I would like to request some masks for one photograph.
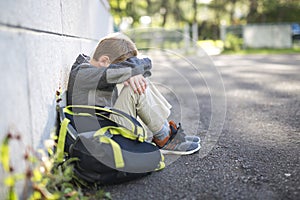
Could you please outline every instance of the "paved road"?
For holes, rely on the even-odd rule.
[[[283,55],[219,56],[213,57],[213,62],[203,55],[182,57],[169,52],[152,52],[147,54],[152,57],[154,66],[152,81],[156,83],[166,97],[173,105],[172,118],[181,122],[188,134],[196,134],[201,136],[203,149],[198,153],[188,156],[174,157],[166,156],[167,167],[162,171],[154,173],[147,177],[124,184],[103,188],[112,194],[113,199],[268,199],[299,199],[300,193],[300,74],[300,55]]]

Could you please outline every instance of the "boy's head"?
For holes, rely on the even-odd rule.
[[[96,61],[101,62],[106,62],[110,64],[112,63],[116,63],[124,61],[129,58],[137,55],[138,52],[136,47],[132,40],[125,35],[120,33],[115,33],[107,36],[101,39],[96,48],[92,58]]]

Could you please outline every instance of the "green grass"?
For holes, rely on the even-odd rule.
[[[237,54],[241,55],[254,54],[299,54],[300,52],[300,41],[298,41],[294,43],[293,48],[283,49],[271,49],[267,48],[257,49],[243,49],[238,51],[228,50],[223,50],[222,53],[223,54]],[[220,48],[220,49],[224,49],[224,43],[220,40],[204,40],[202,41],[198,41],[198,45],[204,48],[207,46],[214,46]]]
[[[270,49],[266,48],[262,49],[245,49],[238,51],[225,50],[221,53],[224,54],[237,54],[241,55],[256,54],[299,54],[300,52],[300,47],[292,47],[294,48],[284,49]]]

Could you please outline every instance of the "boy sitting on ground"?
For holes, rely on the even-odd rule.
[[[91,58],[82,54],[77,57],[76,61],[73,65],[70,74],[68,88],[68,105],[90,105],[114,107],[132,116],[137,117],[144,123],[153,134],[153,141],[160,149],[164,154],[174,154],[185,155],[197,152],[200,148],[200,138],[196,136],[189,136],[185,134],[181,126],[177,126],[173,121],[168,122],[171,106],[149,79],[151,75],[150,71],[152,67],[151,60],[147,58],[140,59],[136,57],[138,55],[138,51],[134,43],[125,35],[118,33],[107,36],[101,39],[95,50],[94,54]],[[126,122],[113,115],[114,120],[126,127]],[[119,96],[116,85],[123,82],[124,86]]]

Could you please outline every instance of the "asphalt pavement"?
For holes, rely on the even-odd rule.
[[[145,52],[153,61],[153,73],[151,79],[157,86],[173,106],[171,118],[181,122],[188,135],[199,135],[202,139],[202,149],[196,154],[185,156],[166,156],[166,168],[141,179],[117,185],[102,187],[106,192],[110,192],[113,199],[264,199],[300,199],[300,78],[300,55],[249,55],[245,56],[233,55],[227,55],[215,56],[211,58],[201,53],[194,55],[188,55],[165,51]]]

